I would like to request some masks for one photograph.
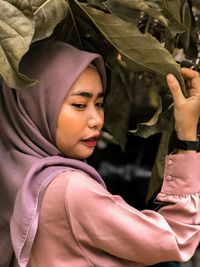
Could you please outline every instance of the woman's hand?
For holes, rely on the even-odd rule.
[[[177,80],[174,75],[170,74],[167,75],[167,82],[170,90],[173,96],[174,102],[174,107],[175,125],[177,133],[178,138],[181,140],[196,141],[197,139],[197,125],[199,120],[200,114],[200,78],[198,72],[192,70],[187,68],[182,68],[181,73],[186,82],[187,87],[188,85],[189,96],[187,99],[182,92],[179,84]]]

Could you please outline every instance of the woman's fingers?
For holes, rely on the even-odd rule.
[[[186,68],[182,68],[181,71],[181,73],[183,77],[184,78],[189,90],[189,95],[190,97],[195,96],[200,96],[200,80],[199,73],[193,70]],[[167,77],[167,82],[173,96],[174,100],[175,103],[177,104],[182,102],[185,98],[182,92],[179,84],[177,80],[174,75],[170,74],[168,74]]]
[[[189,96],[187,99],[183,94],[180,86],[178,81],[173,74],[167,74],[167,82],[170,90],[173,96],[174,102],[174,114],[177,134],[180,139],[185,140],[196,140],[197,129],[197,125],[200,115],[200,80],[199,75],[197,72],[190,69],[182,68],[181,73],[186,82],[189,87]]]
[[[200,91],[200,80],[199,73],[193,70],[186,68],[182,68],[181,70],[181,74],[182,74],[184,79],[185,79],[187,84],[190,90],[191,88],[192,90],[192,95],[198,93],[199,95]]]
[[[182,75],[186,77],[187,78],[194,79],[195,78],[199,78],[199,73],[198,72],[188,68],[181,68],[181,71]]]
[[[173,74],[168,74],[167,77],[167,81],[168,85],[173,97],[175,105],[179,105],[183,103],[185,100],[185,98],[183,94],[180,86],[178,81]]]

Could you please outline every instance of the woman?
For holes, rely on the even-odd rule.
[[[104,182],[95,170],[83,161],[92,154],[99,137],[104,118],[103,109],[103,92],[105,88],[105,71],[102,59],[99,55],[85,52],[60,42],[47,42],[34,46],[25,56],[20,67],[21,72],[39,81],[34,87],[17,90],[4,87],[1,91],[0,113],[3,126],[0,135],[0,151],[3,156],[0,167],[1,177],[0,183],[3,192],[0,211],[2,224],[1,228],[3,244],[10,247],[10,255],[5,256],[6,250],[2,248],[1,262],[6,258],[8,266],[11,253],[8,225],[11,217],[11,236],[16,258],[20,267],[29,266],[33,267],[92,266],[106,267],[135,266],[145,266],[164,261],[187,261],[193,254],[199,242],[200,230],[199,185],[199,175],[198,168],[200,156],[194,150],[181,151],[176,155],[167,156],[163,187],[156,200],[162,205],[158,212],[145,210],[141,212],[128,205],[125,201],[118,196],[113,196],[106,190]],[[177,81],[173,75],[169,74],[167,80],[174,99],[176,126],[178,137],[182,140],[195,141],[197,134],[197,125],[200,113],[200,80],[197,73],[188,69],[183,69],[182,74],[188,81],[190,88],[190,97],[185,99]]]

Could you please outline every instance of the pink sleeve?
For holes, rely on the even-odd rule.
[[[114,256],[118,257],[143,265],[150,265],[164,261],[187,261],[193,254],[200,240],[200,203],[199,199],[200,185],[200,153],[187,155],[182,154],[176,155],[171,155],[166,158],[166,166],[162,191],[158,194],[157,201],[164,206],[157,212],[149,210],[139,211],[127,204],[120,196],[112,195],[99,184],[95,181],[82,173],[74,172],[70,174],[70,181],[66,190],[66,210],[70,219],[71,227],[75,238],[79,245],[85,244],[89,247],[94,247],[104,251]]]

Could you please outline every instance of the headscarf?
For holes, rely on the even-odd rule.
[[[100,183],[105,186],[103,181],[97,172],[90,166],[82,161],[66,158],[57,148],[55,142],[55,135],[58,115],[63,101],[67,93],[75,81],[85,68],[91,64],[95,66],[100,75],[105,90],[105,69],[103,61],[100,55],[80,50],[68,44],[54,41],[44,41],[46,42],[34,45],[23,58],[20,65],[20,71],[29,77],[38,81],[35,85],[29,88],[16,89],[10,88],[3,84],[0,94],[0,118],[1,122],[0,139],[0,152],[1,156],[0,167],[0,267],[9,266],[9,261],[12,254],[12,249],[9,226],[11,218],[11,238],[17,260],[21,267],[27,266],[36,232],[37,230],[40,207],[45,190],[49,183],[60,173],[64,171],[68,168],[75,168],[84,171]]]

